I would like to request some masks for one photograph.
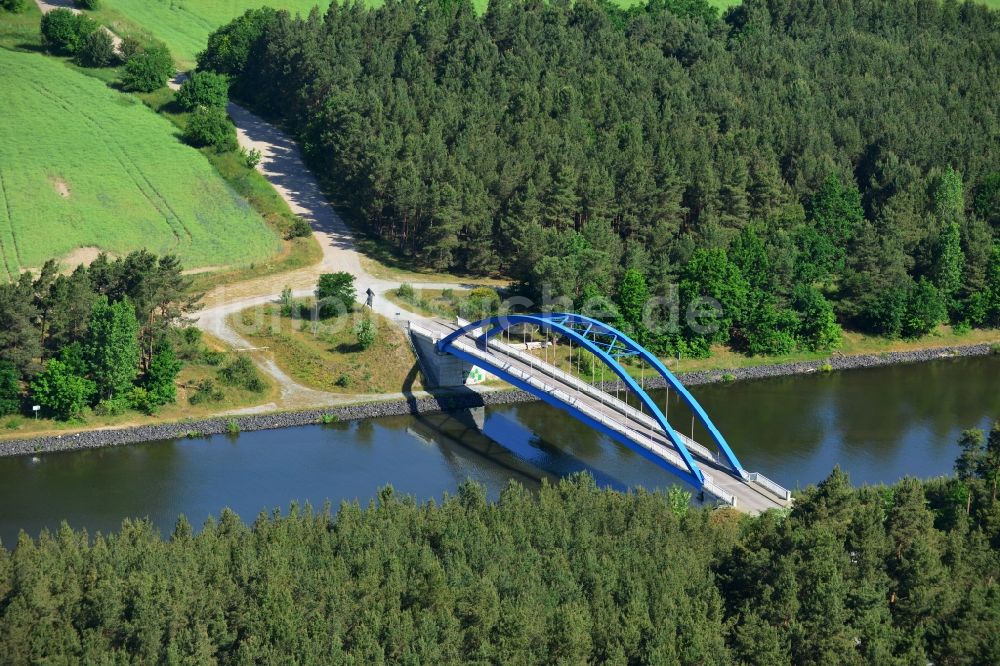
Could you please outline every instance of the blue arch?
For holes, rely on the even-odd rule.
[[[624,333],[601,321],[582,315],[570,313],[537,313],[533,314],[512,314],[496,316],[462,326],[437,343],[438,350],[461,356],[466,356],[451,346],[452,342],[476,329],[485,329],[476,342],[485,350],[489,338],[512,326],[523,324],[533,324],[557,333],[575,341],[600,359],[639,397],[684,459],[687,470],[674,469],[699,487],[705,479],[685,444],[680,440],[660,409],[616,359],[622,356],[639,356],[659,373],[669,387],[674,389],[704,426],[720,451],[735,472],[744,478],[749,477],[723,436],[694,397],[658,358]],[[549,396],[499,370],[505,380],[559,407],[573,412],[576,418],[587,421],[592,419],[564,404],[555,404]],[[482,364],[482,359],[471,357],[463,359],[473,364]],[[597,424],[602,431],[610,430]],[[646,451],[640,447],[643,456]],[[612,432],[616,439],[621,439]]]
[[[582,326],[587,330],[603,331],[598,334],[617,338],[630,350],[650,364],[673,390],[677,393],[706,429],[713,441],[734,471],[744,478],[749,478],[747,474],[726,440],[697,400],[657,357],[622,332],[600,321],[583,315],[568,313],[544,313],[536,316],[570,322]]]

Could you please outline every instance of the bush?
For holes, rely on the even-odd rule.
[[[364,350],[368,349],[375,343],[377,336],[377,331],[375,326],[371,319],[366,317],[357,324],[355,331],[360,347]]]
[[[18,13],[23,11],[27,8],[28,0],[0,0],[0,9],[13,13]]]
[[[201,362],[209,366],[215,367],[221,365],[224,361],[226,357],[226,354],[222,352],[206,349],[201,352]]]
[[[118,49],[119,54],[123,61],[127,61],[143,51],[142,42],[136,37],[132,35],[124,35]]]
[[[185,110],[192,111],[200,107],[212,107],[225,108],[228,101],[228,91],[229,85],[227,76],[208,71],[197,71],[183,82],[175,97],[176,102]]]
[[[252,148],[248,151],[241,151],[244,158],[244,162],[248,169],[254,169],[259,165],[262,158],[262,152],[256,148]],[[296,218],[297,221],[306,222],[300,218]]]
[[[220,381],[227,385],[239,387],[252,392],[261,393],[266,389],[266,385],[257,368],[248,356],[240,355],[231,363],[220,370],[218,374]]]
[[[397,288],[396,293],[399,298],[408,301],[412,301],[415,297],[415,291],[413,287],[408,283],[403,283]]]
[[[86,36],[80,49],[77,54],[77,61],[82,65],[88,67],[107,67],[117,62],[117,55],[115,51],[113,37],[107,30],[99,29]]]
[[[236,435],[240,433],[240,428],[238,423],[235,419],[230,419],[226,425],[226,430],[227,434],[232,435]]]
[[[131,406],[130,400],[126,397],[117,397],[101,400],[94,408],[94,414],[101,416],[117,416],[126,412]]]
[[[352,379],[349,375],[345,374],[341,374],[335,382],[335,385],[342,388],[346,388],[350,387],[352,383]]]
[[[100,0],[74,0],[75,6],[81,9],[90,10],[97,10],[100,6]]]
[[[174,64],[171,56],[165,45],[157,45],[141,51],[129,57],[124,66],[122,77],[122,85],[126,91],[151,92],[163,87],[174,73]]]
[[[317,301],[318,314],[322,318],[343,314],[351,310],[356,299],[356,292],[354,284],[354,276],[345,272],[326,274],[321,275],[315,293]]]
[[[86,37],[98,29],[98,25],[92,20],[84,15],[76,14],[68,9],[58,8],[43,15],[40,26],[42,41],[46,48],[51,52],[73,55],[82,47]]]
[[[38,403],[56,418],[66,420],[81,416],[97,389],[94,382],[73,372],[72,368],[66,363],[57,359],[52,359],[48,363],[44,372],[37,376],[31,384],[31,394]]]
[[[8,361],[0,361],[0,416],[14,414],[19,411],[21,400],[21,388],[20,383],[21,375],[16,366]]]
[[[184,138],[190,144],[196,147],[203,147],[210,146],[221,152],[235,149],[237,145],[236,131],[225,110],[217,107],[199,107],[192,115],[184,132]]]
[[[128,395],[128,402],[131,407],[148,415],[154,415],[160,404],[154,394],[143,387],[136,386],[131,389]]]
[[[290,227],[287,237],[288,240],[300,237],[309,237],[312,233],[312,227],[306,220],[300,217],[296,216]]]
[[[210,379],[203,379],[197,386],[195,391],[188,399],[189,404],[194,405],[202,404],[210,402],[220,402],[224,397],[224,393],[215,387],[214,382]]]

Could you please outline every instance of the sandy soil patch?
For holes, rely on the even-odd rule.
[[[71,191],[67,182],[61,178],[55,177],[51,177],[49,180],[56,192],[63,198],[69,198],[71,195]]]
[[[57,262],[65,271],[71,271],[80,265],[90,265],[103,251],[99,248],[90,246],[75,249]]]

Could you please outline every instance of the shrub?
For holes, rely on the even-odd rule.
[[[280,304],[280,315],[287,318],[292,318],[298,316],[300,313],[300,308],[293,295],[291,288],[287,286],[282,290]]]
[[[198,384],[194,393],[190,395],[188,400],[190,405],[196,405],[211,402],[220,402],[224,397],[224,393],[216,388],[212,379],[204,379]]]
[[[334,423],[338,421],[338,417],[333,414],[322,414],[320,417],[320,423],[327,425]]]
[[[231,363],[220,370],[218,374],[220,381],[227,385],[239,387],[252,392],[259,393],[263,392],[266,388],[264,381],[255,365],[248,356],[240,355]]]
[[[221,365],[226,358],[226,354],[222,352],[206,349],[201,352],[201,362],[207,365],[214,367]]]
[[[300,237],[309,237],[312,233],[312,227],[305,219],[296,216],[290,227],[286,238],[289,240]]]
[[[83,45],[84,39],[98,28],[97,24],[86,16],[74,13],[68,9],[58,8],[43,15],[40,26],[42,41],[48,51],[72,55],[76,53]]]
[[[734,374],[728,373],[727,373],[722,376],[722,381],[725,383],[729,383],[734,382],[736,378]]]
[[[447,288],[442,291],[441,296],[446,300],[454,302],[455,298],[454,290],[450,288]]]
[[[472,290],[469,295],[461,304],[459,310],[462,317],[474,321],[494,314],[498,311],[500,303],[500,298],[498,293],[493,289],[486,287],[479,287]]]
[[[237,146],[237,141],[235,128],[224,109],[217,107],[199,107],[192,115],[184,132],[184,138],[190,144],[196,147],[202,147],[211,146],[219,152],[234,150]]]
[[[319,316],[325,318],[345,313],[350,311],[356,299],[356,291],[354,285],[354,276],[345,272],[330,273],[321,275],[315,292]]]
[[[244,162],[248,169],[253,169],[257,167],[262,159],[262,155],[261,151],[255,148],[252,148],[248,151],[243,151]],[[298,220],[302,218],[295,218]]]
[[[150,48],[142,50],[128,58],[125,64],[122,75],[122,85],[127,91],[151,92],[165,86],[167,82],[174,73],[174,67],[172,58],[165,45],[156,45]]]
[[[0,0],[0,9],[13,13],[18,13],[23,11],[27,8],[28,0]]]
[[[87,67],[109,67],[117,61],[117,55],[115,51],[113,37],[108,31],[101,29],[94,31],[85,37],[82,45],[77,54],[77,62]]]
[[[38,375],[31,384],[31,394],[39,404],[58,419],[66,420],[81,416],[97,389],[94,382],[73,372],[72,368],[66,363],[57,359],[52,359],[48,363],[44,372]]]
[[[377,336],[377,331],[375,326],[370,318],[364,317],[356,326],[355,331],[360,347],[364,350],[368,349],[375,343]]]
[[[408,283],[403,283],[397,288],[396,293],[398,297],[404,300],[409,301],[415,298],[415,291],[413,287]]]
[[[830,373],[833,371],[833,367],[831,363],[827,362],[819,366],[819,371],[823,373]]]
[[[183,82],[175,97],[176,102],[185,110],[192,111],[200,107],[212,107],[225,108],[228,101],[228,92],[229,84],[226,76],[209,71],[197,71]]]
[[[142,42],[136,37],[132,35],[124,35],[118,49],[119,54],[123,61],[127,61],[143,51]]]
[[[340,375],[335,382],[335,385],[342,388],[347,388],[352,384],[352,380],[350,376],[345,373]]]
[[[75,6],[81,9],[90,10],[92,11],[98,9],[100,5],[100,0],[74,0]]]
[[[128,395],[128,402],[131,407],[148,415],[154,415],[159,405],[159,403],[155,395],[144,387],[136,386],[131,389]]]
[[[994,355],[1000,355],[1000,343],[995,343],[991,345],[991,353]]]
[[[235,419],[231,419],[227,421],[226,428],[226,433],[232,435],[236,435],[240,433],[240,428],[238,423]]]
[[[15,430],[19,429],[20,425],[17,419],[12,418],[5,422],[5,427],[9,430]]]
[[[94,408],[94,413],[100,416],[117,416],[126,412],[131,406],[129,399],[125,397],[117,397],[101,400]]]

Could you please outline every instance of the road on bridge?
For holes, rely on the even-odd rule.
[[[515,377],[548,394],[559,402],[575,408],[629,441],[682,470],[686,468],[683,458],[656,421],[648,414],[523,350],[492,337],[487,350],[480,347],[473,336],[467,335],[459,338],[452,344],[467,354],[482,360],[487,372],[491,364],[501,368]],[[746,480],[706,447],[678,432],[679,437],[695,459],[706,480],[704,490],[730,505],[735,497],[735,507],[742,511],[755,514],[769,509],[786,507],[789,503],[757,484]],[[418,325],[439,339],[459,329],[459,324],[438,319],[421,321]]]

